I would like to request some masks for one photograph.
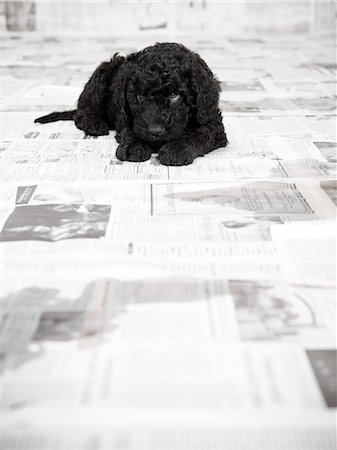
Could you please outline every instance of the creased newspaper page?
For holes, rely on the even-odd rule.
[[[231,215],[235,214],[239,217],[246,215],[257,218],[274,217],[291,220],[311,220],[315,218],[328,218],[335,217],[336,207],[320,186],[315,183],[307,183],[303,182],[297,183],[266,181],[246,181],[242,183],[228,183],[214,184],[208,183],[200,184],[196,183],[174,184],[163,184],[153,185],[153,215],[190,214],[216,214]]]
[[[96,433],[108,433],[107,411],[117,427],[128,428],[129,439],[137,439],[139,431],[145,437],[144,445],[162,433],[174,433],[179,443],[199,424],[206,427],[203,437],[205,444],[216,442],[212,430],[221,441],[227,436],[236,436],[240,427],[249,436],[254,432],[258,443],[260,433],[266,428],[271,428],[268,446],[282,432],[287,436],[300,436],[309,432],[309,442],[330,443],[332,438],[326,426],[333,421],[335,401],[328,387],[329,379],[323,376],[321,363],[332,368],[337,354],[331,348],[334,330],[329,292],[324,292],[326,312],[316,308],[321,293],[297,289],[288,294],[288,287],[264,281],[260,283],[235,280],[201,280],[194,278],[143,278],[139,279],[101,278],[55,279],[51,283],[45,279],[23,276],[14,289],[11,280],[6,283],[3,301],[6,321],[1,333],[1,350],[3,365],[4,401],[3,405],[8,426],[14,432],[5,436],[9,443],[17,442],[16,430],[18,425],[38,417],[42,408],[49,413],[21,439],[40,439],[44,442],[53,442],[55,429],[49,421],[63,415],[57,426],[63,426],[63,439],[69,436],[78,446],[83,436],[75,438],[69,427],[79,421],[87,427],[86,437]],[[115,442],[114,432],[110,431],[106,438]],[[177,410],[180,424],[179,429],[175,428]],[[310,304],[303,300],[309,292]],[[155,419],[147,420],[156,410]]]
[[[1,286],[0,300],[1,449],[8,450],[336,450],[336,237],[337,179],[335,38],[328,25],[335,15],[330,3],[286,2],[271,5],[266,2],[201,2],[170,3],[114,2],[80,2],[76,6],[63,2],[27,2],[19,7],[13,1],[0,8],[0,24],[9,22],[14,8],[28,9],[28,26],[44,26],[43,32],[5,33],[1,42],[0,243]],[[155,153],[141,164],[117,160],[115,130],[101,137],[88,136],[70,120],[43,124],[34,123],[35,118],[52,112],[75,109],[80,92],[99,63],[110,59],[115,53],[130,54],[156,42],[170,42],[174,40],[202,55],[221,85],[220,106],[228,143],[185,166],[164,166]],[[270,17],[264,10],[272,6],[278,32],[255,32],[253,23]],[[216,30],[216,20],[221,22],[221,36],[203,33],[207,24]],[[91,36],[74,25],[86,19]],[[204,18],[197,30],[189,26],[197,16]],[[110,11],[122,8],[125,21]],[[68,34],[57,29],[59,25],[72,27]],[[102,35],[105,21],[109,19],[106,35]],[[225,38],[229,26],[237,28]],[[238,32],[245,22],[248,32]],[[287,26],[293,30],[291,34],[281,31]],[[316,15],[323,29],[317,30]]]
[[[299,228],[298,224],[287,225],[281,229],[277,226],[273,228],[272,235],[283,256],[283,262],[284,268],[287,272],[287,278],[294,282],[315,284],[325,286],[334,286],[336,283],[336,247],[335,224],[326,223],[323,225],[317,226],[311,222],[304,224]]]
[[[39,182],[43,181],[60,182],[135,180],[180,180],[195,181],[252,179],[317,178],[332,178],[336,176],[336,141],[323,141],[324,137],[319,136],[304,140],[285,138],[274,139],[268,138],[235,139],[224,149],[217,150],[206,158],[198,158],[193,165],[188,167],[168,167],[161,165],[154,154],[149,161],[141,163],[123,163],[115,157],[117,146],[112,132],[110,138],[103,141],[95,139],[75,139],[76,131],[47,132],[44,128],[44,137],[40,137],[41,131],[27,130],[21,139],[4,139],[1,143],[1,159],[4,173],[3,182]]]

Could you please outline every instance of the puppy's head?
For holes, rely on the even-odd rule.
[[[163,143],[179,137],[184,131],[191,116],[192,93],[189,78],[186,74],[186,58],[185,51],[175,44],[158,44],[152,47],[148,47],[130,58],[130,69],[129,80],[126,90],[126,99],[133,121],[134,134],[142,140],[154,145]]]
[[[122,126],[131,126],[136,136],[141,140],[158,147],[168,141],[179,138],[189,125],[193,127],[205,124],[219,113],[218,104],[220,85],[206,64],[199,55],[176,43],[160,43],[128,56],[121,70],[120,77],[124,82],[118,86],[123,86],[119,95]]]

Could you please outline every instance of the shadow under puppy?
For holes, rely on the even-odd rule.
[[[158,152],[158,157],[161,163],[167,165],[186,165],[192,163],[195,158],[227,144],[221,113],[218,106],[220,85],[209,68],[199,55],[176,43],[158,43],[139,52],[130,54],[125,58],[117,54],[108,62],[101,63],[85,86],[79,98],[77,110],[53,113],[36,119],[35,122],[44,123],[60,120],[74,120],[77,127],[92,136],[108,135],[110,129],[116,129],[116,139],[119,144],[116,153],[117,159],[138,162],[148,160],[153,152]]]

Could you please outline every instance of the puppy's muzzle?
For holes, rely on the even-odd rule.
[[[150,125],[148,129],[149,133],[154,137],[158,137],[164,134],[165,130],[161,125]]]

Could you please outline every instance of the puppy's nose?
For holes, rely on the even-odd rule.
[[[164,127],[163,127],[159,125],[150,125],[149,127],[149,131],[152,135],[157,136],[158,136],[164,133]]]

